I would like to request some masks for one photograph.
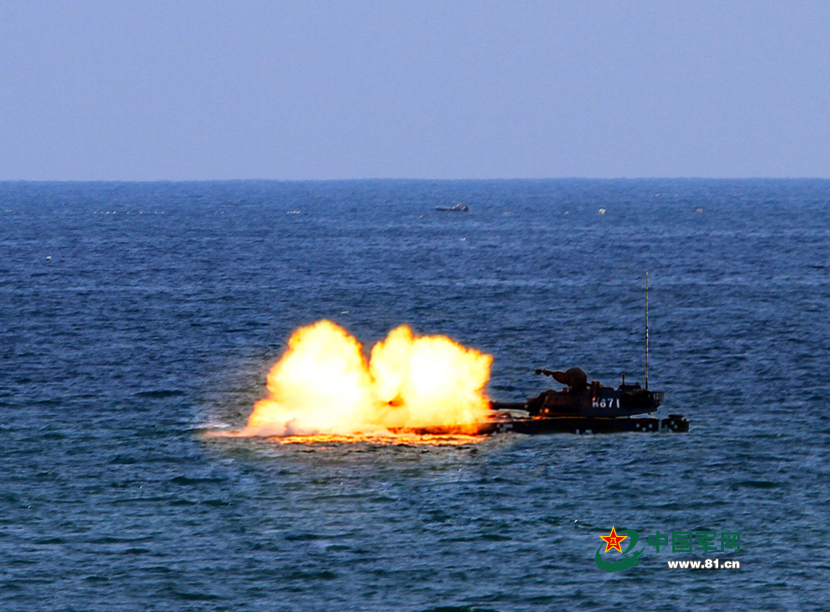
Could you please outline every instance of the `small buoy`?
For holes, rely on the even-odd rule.
[[[703,212],[702,209],[703,208],[698,208],[696,211],[696,213],[701,213]]]

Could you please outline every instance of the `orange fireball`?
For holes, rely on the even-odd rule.
[[[290,339],[288,350],[270,372],[267,379],[268,397],[257,402],[245,428],[238,435],[265,436],[292,436],[377,434],[409,428],[439,428],[460,432],[486,418],[490,405],[483,391],[489,379],[492,356],[464,347],[444,336],[415,336],[408,326],[401,326],[391,331],[386,339],[373,347],[369,363],[364,358],[361,344],[341,327],[326,319],[296,331]]]

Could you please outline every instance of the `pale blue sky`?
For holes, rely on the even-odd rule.
[[[12,1],[0,0],[0,180],[177,180],[234,179],[645,177],[830,177],[830,3],[826,1],[559,1],[301,1]]]

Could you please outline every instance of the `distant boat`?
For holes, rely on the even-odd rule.
[[[470,212],[470,207],[459,203],[452,207],[447,207],[437,206],[436,209],[437,211],[458,212]]]

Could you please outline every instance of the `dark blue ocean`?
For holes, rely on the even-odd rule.
[[[0,609],[7,611],[219,610],[240,611],[351,610],[433,612],[540,610],[830,610],[830,180],[553,180],[549,181],[436,181],[121,183],[0,183]],[[244,425],[253,403],[265,395],[265,376],[295,328],[328,317],[370,346],[402,322],[423,334],[444,334],[494,356],[489,396],[516,402],[549,386],[532,369],[580,367],[608,385],[643,380],[645,272],[650,278],[649,387],[667,392],[659,416],[680,412],[692,423],[689,434],[497,436],[473,444],[437,446],[339,443],[282,445],[269,440],[208,438],[206,431]],[[654,533],[740,533],[740,551],[679,552],[647,546],[638,566],[612,573],[599,569],[594,556],[613,526],[638,532],[640,549]],[[668,560],[739,560],[739,570],[668,569]],[[436,212],[435,208],[469,204],[468,214]]]

